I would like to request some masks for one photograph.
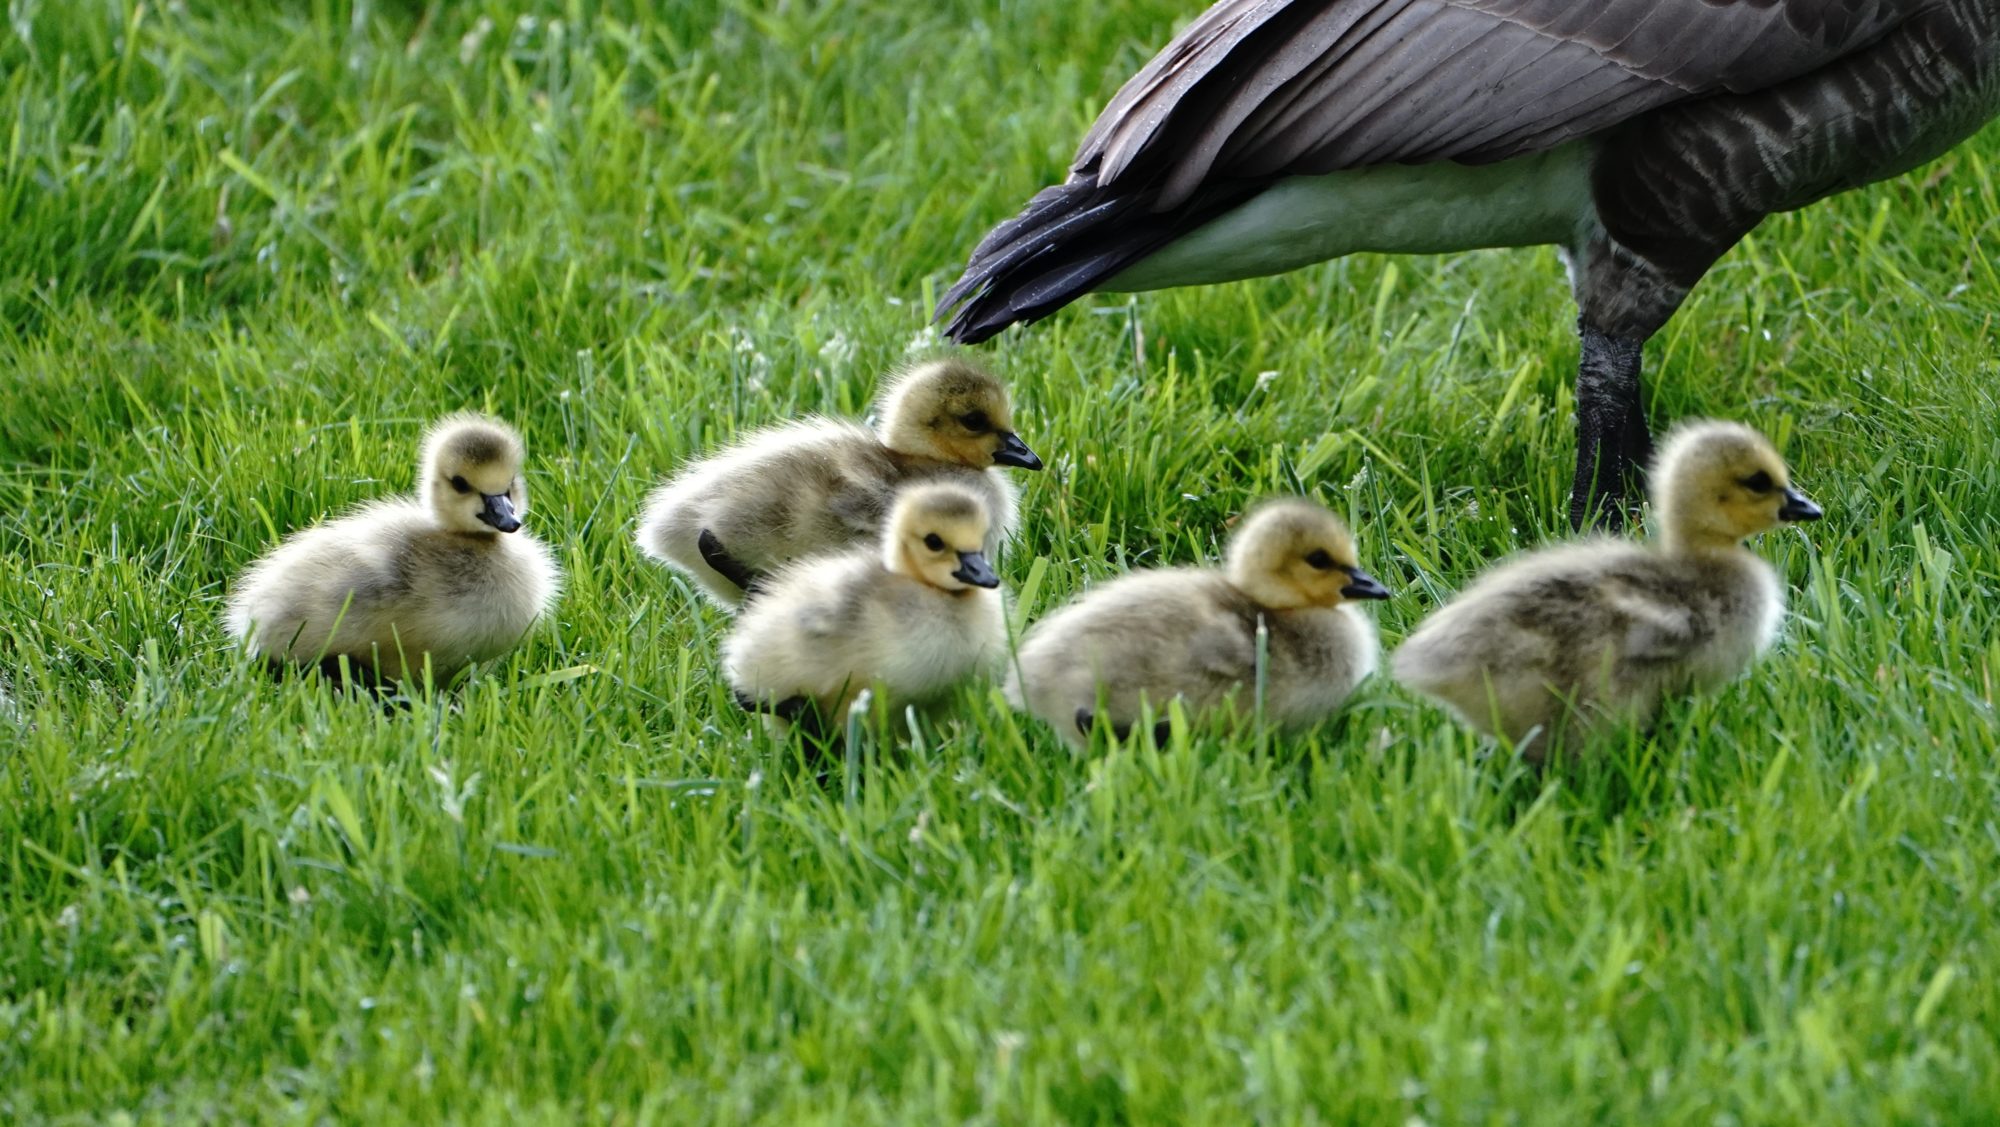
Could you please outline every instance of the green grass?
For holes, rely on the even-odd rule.
[[[0,40],[0,663],[19,715],[0,719],[0,1120],[823,1122],[1948,1123],[2000,1116],[1995,586],[2000,584],[1999,132],[1989,131],[1931,169],[1771,222],[1720,266],[1648,352],[1652,417],[1730,415],[1772,432],[1829,518],[1760,542],[1793,593],[1785,641],[1749,676],[1561,778],[1532,779],[1381,678],[1308,738],[1070,754],[982,687],[965,690],[955,719],[875,750],[862,785],[819,788],[729,705],[714,664],[725,621],[631,547],[628,525],[650,481],[736,431],[808,410],[859,411],[883,369],[930,342],[925,311],[981,232],[1059,172],[1090,113],[1194,5],[1185,0],[899,0],[189,4],[24,0]],[[1402,592],[1376,615],[1389,644],[1485,564],[1561,532],[1571,453],[1572,313],[1551,251],[1356,259],[1258,283],[1085,304],[980,352],[1016,387],[1022,431],[1053,468],[1024,482],[1025,535],[1002,565],[1034,615],[1124,565],[1214,557],[1229,520],[1261,494],[1309,491],[1351,518],[1368,568]],[[311,683],[272,684],[233,655],[217,624],[231,577],[284,531],[407,484],[424,422],[468,405],[504,413],[530,438],[535,527],[571,576],[554,626],[468,684],[393,714]]]

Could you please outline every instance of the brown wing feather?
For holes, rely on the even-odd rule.
[[[1120,90],[1085,137],[1072,168],[1108,190],[1131,178],[1160,186],[1152,208],[1175,209],[1211,181],[1326,172],[1378,163],[1503,159],[1607,128],[1656,106],[1715,92],[1756,90],[1802,74],[1860,48],[1927,6],[1927,0],[1279,0],[1222,0],[1195,21]]]
[[[1940,0],[1219,0],[1121,88],[1084,138],[1068,179],[1039,193],[1020,215],[989,233],[938,306],[951,339],[972,344],[1013,324],[1041,318],[1284,177],[1389,163],[1482,162],[1545,150],[1576,137],[1611,129],[1654,108],[1711,94],[1759,91],[1858,51]]]

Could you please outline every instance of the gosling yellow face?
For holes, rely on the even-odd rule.
[[[442,421],[427,436],[419,471],[420,493],[447,531],[487,535],[518,531],[528,503],[522,472],[526,450],[516,431],[494,419],[462,414]]]
[[[1279,609],[1334,606],[1351,599],[1387,599],[1391,592],[1360,567],[1352,536],[1338,519],[1319,505],[1303,500],[1285,500],[1268,503],[1251,512],[1231,541],[1226,568],[1231,582],[1264,606]]]
[[[882,404],[884,444],[894,451],[980,468],[998,465],[1039,471],[1043,461],[1012,431],[1009,398],[1003,385],[993,376],[961,360],[941,360],[918,366],[889,389]]]
[[[983,542],[991,519],[979,497],[958,486],[939,484],[912,487],[902,491],[892,512],[885,540],[885,567],[941,590],[955,592],[976,588],[996,588],[1000,579],[983,552]]]
[[[1741,424],[1705,421],[1678,427],[1663,449],[1655,469],[1656,504],[1668,542],[1691,547],[1732,545],[1784,522],[1819,520],[1822,509],[1792,486],[1784,462],[1761,434]]]

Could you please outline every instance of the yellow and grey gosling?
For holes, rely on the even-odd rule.
[[[1744,539],[1788,521],[1816,520],[1822,510],[1790,484],[1786,466],[1762,434],[1731,422],[1694,421],[1672,432],[1652,472],[1653,504],[1662,535],[1654,546],[1598,538],[1525,554],[1489,570],[1457,598],[1425,620],[1391,658],[1397,680],[1448,705],[1477,731],[1505,736],[1539,764],[1554,739],[1571,743],[1607,723],[1645,723],[1665,698],[1730,681],[1771,644],[1783,616],[1784,596],[1772,567],[1742,545]]]
[[[1006,635],[1000,581],[983,552],[991,519],[987,498],[961,484],[940,482],[908,486],[897,497],[878,544],[804,558],[773,572],[744,609],[723,648],[724,671],[741,705],[770,714],[772,726],[781,734],[793,723],[837,722],[860,691],[872,686],[887,694],[892,706],[930,701],[964,679],[991,669],[1004,652]]]
[[[368,503],[350,514],[297,533],[251,567],[237,582],[226,613],[227,632],[275,666],[315,663],[331,673],[343,655],[360,679],[398,681],[419,675],[427,657],[434,677],[443,680],[471,662],[491,660],[512,649],[555,601],[562,576],[547,547],[521,529],[528,501],[522,473],[526,450],[518,433],[497,420],[461,413],[434,425],[423,444],[416,495]]]
[[[1094,588],[1028,631],[1005,687],[1010,701],[1048,723],[1073,747],[1084,748],[1099,713],[1122,736],[1140,716],[1142,699],[1158,713],[1176,696],[1195,714],[1215,707],[1255,680],[1256,630],[1260,619],[1268,628],[1267,713],[1288,729],[1309,725],[1336,710],[1377,663],[1379,647],[1372,624],[1349,600],[1387,598],[1390,592],[1360,567],[1352,535],[1334,515],[1310,500],[1288,499],[1266,503],[1250,513],[1231,540],[1224,569],[1182,568],[1136,572]]]
[[[919,481],[951,481],[976,494],[992,514],[983,550],[990,555],[1015,528],[1017,506],[1014,486],[995,467],[1042,468],[1042,462],[1014,432],[1007,389],[995,377],[961,359],[922,363],[893,381],[877,403],[878,428],[873,431],[847,420],[813,418],[757,431],[716,455],[690,463],[649,497],[635,537],[643,553],[686,574],[721,606],[734,607],[757,577],[803,556],[877,540],[897,489]]]

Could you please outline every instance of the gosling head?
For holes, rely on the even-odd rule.
[[[879,405],[880,437],[885,446],[898,453],[983,468],[995,465],[1040,470],[1044,463],[1011,429],[1010,401],[1005,388],[994,376],[960,359],[943,359],[920,364],[896,380],[885,392]]]
[[[935,588],[950,592],[997,587],[1001,580],[982,551],[991,518],[981,498],[963,487],[946,483],[907,487],[898,496],[885,531],[883,549],[886,569],[909,576]]]
[[[1232,538],[1227,552],[1226,571],[1229,581],[1261,605],[1274,609],[1335,606],[1350,599],[1387,599],[1391,592],[1359,566],[1353,538],[1341,521],[1323,507],[1305,499],[1285,499],[1265,503],[1250,512]]]
[[[1652,470],[1653,502],[1668,549],[1727,548],[1783,522],[1818,520],[1823,510],[1791,485],[1786,465],[1766,439],[1754,429],[1732,422],[1700,420],[1678,426],[1664,445]]]
[[[419,471],[420,498],[436,515],[442,527],[450,531],[481,534],[510,533],[522,528],[521,517],[527,510],[526,488],[522,473],[526,450],[518,433],[500,421],[472,414],[458,414],[439,421],[426,436]]]

